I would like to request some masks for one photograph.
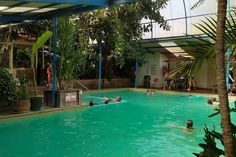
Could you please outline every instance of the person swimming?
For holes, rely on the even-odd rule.
[[[154,91],[150,90],[147,90],[146,93],[146,95],[150,96],[154,94]]]
[[[90,99],[89,106],[93,106],[97,104],[91,100]]]
[[[193,128],[193,122],[191,119],[187,120],[186,125],[187,126],[171,126],[175,128],[183,129],[184,132],[189,133],[195,130],[195,128]]]
[[[211,104],[214,109],[219,109],[220,103],[216,100],[217,99],[213,97],[209,99],[208,98],[207,102],[210,106]]]
[[[189,119],[188,121],[187,119],[186,128],[189,129],[193,129],[193,121]]]
[[[110,102],[121,102],[122,98],[119,96],[116,97],[112,99],[110,99],[106,97],[103,98],[103,102],[106,104],[108,104]]]

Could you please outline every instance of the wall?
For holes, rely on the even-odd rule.
[[[138,68],[137,77],[138,75],[138,86],[143,86],[143,80],[145,75],[150,75],[152,80],[157,77],[158,77],[160,81],[159,82],[158,87],[163,87],[164,82],[164,78],[162,72],[162,67],[164,66],[168,66],[168,63],[162,61],[164,61],[168,59],[168,58],[161,54],[157,52],[153,54],[149,54],[151,53],[146,54],[146,63],[142,65],[142,66]],[[203,65],[197,72],[194,76],[195,76],[196,87],[199,88],[213,88],[216,84],[216,79],[215,60],[213,59],[208,61],[207,60],[207,64]],[[180,62],[173,62],[169,64],[169,68],[172,69],[176,67],[179,63]]]
[[[145,74],[146,75],[150,75],[151,77],[151,81],[155,79],[155,78],[159,78],[159,80],[158,87],[162,87],[164,83],[164,78],[162,72],[162,68],[164,65],[167,66],[167,62],[162,62],[167,59],[164,55],[161,54],[156,52],[156,53],[151,54],[151,53],[146,54],[145,64],[144,64],[138,68],[137,74],[138,80],[137,79],[138,86],[143,86],[143,82]]]

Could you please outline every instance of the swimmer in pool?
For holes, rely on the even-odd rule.
[[[193,121],[189,119],[188,121],[187,119],[186,128],[187,129],[193,129]]]
[[[89,106],[93,106],[97,104],[91,100],[90,99]]]
[[[154,91],[150,90],[147,90],[146,92],[146,96],[147,95],[149,96],[154,95]]]
[[[115,97],[117,98],[110,99],[106,97],[103,98],[103,102],[106,104],[108,104],[110,102],[121,102],[122,98],[119,96]]]
[[[192,130],[196,130],[193,128],[193,122],[190,118],[189,120],[187,120],[185,128],[184,126],[172,126],[175,128],[179,128],[184,130],[184,132],[188,133],[194,131]]]
[[[210,106],[211,104],[214,109],[219,109],[219,107],[220,103],[216,100],[217,99],[213,97],[209,99],[208,98],[207,102]]]

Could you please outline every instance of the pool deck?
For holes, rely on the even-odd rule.
[[[59,108],[51,107],[47,106],[43,106],[41,111],[32,111],[25,113],[18,114],[4,113],[0,113],[0,121],[10,119],[20,118],[27,117],[44,114],[49,114],[53,113],[62,112],[70,110],[81,109],[86,108],[89,106],[86,104],[82,104],[80,105],[76,105]],[[180,94],[180,93],[188,95],[199,95],[209,97],[218,97],[217,93],[212,93],[212,91],[208,90],[198,90],[189,92],[185,91],[164,90],[160,89],[150,89],[159,93],[174,94]],[[145,88],[120,88],[118,89],[106,89],[102,91],[104,92],[117,91],[121,90],[125,90],[136,91],[145,92],[148,90]],[[235,101],[236,100],[236,96],[229,96],[229,100],[231,101]],[[91,92],[98,92],[98,90],[91,90]]]

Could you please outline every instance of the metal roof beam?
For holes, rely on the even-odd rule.
[[[18,2],[31,2],[46,3],[51,3],[66,4],[82,5],[100,5],[104,6],[108,5],[108,1],[106,0],[18,0]],[[15,0],[8,0],[10,1],[14,1],[15,3]],[[126,0],[121,0],[124,1]]]

